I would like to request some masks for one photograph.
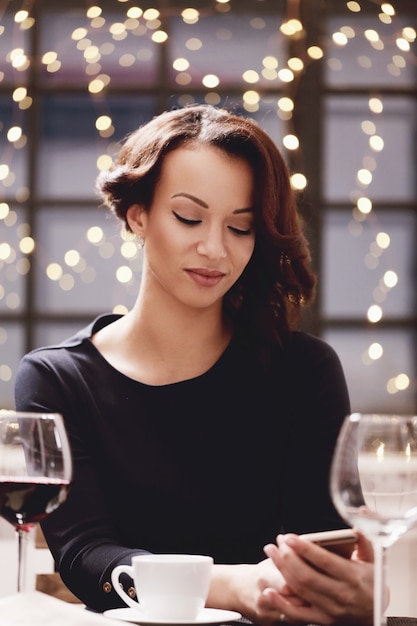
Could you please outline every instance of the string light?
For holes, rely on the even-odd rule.
[[[366,27],[361,32],[359,15],[366,2],[344,2],[346,24],[341,13],[337,26],[327,41],[307,43],[303,23],[297,16],[286,17],[279,26],[278,35],[285,41],[284,54],[278,54],[272,39],[262,52],[262,57],[241,72],[241,107],[250,114],[259,111],[264,101],[262,87],[266,84],[280,94],[274,97],[275,113],[284,124],[282,146],[295,158],[300,156],[300,141],[294,132],[295,98],[299,77],[313,63],[323,59],[333,73],[343,73],[342,50],[352,48],[359,40],[367,45],[356,60],[360,69],[371,73],[378,54],[388,47],[392,52],[386,69],[392,84],[416,61],[411,49],[417,37],[415,28],[398,19],[395,3],[377,3],[372,24],[366,19]],[[97,170],[110,167],[113,145],[109,142],[115,133],[115,123],[105,104],[107,91],[117,83],[117,73],[132,72],[155,57],[155,47],[163,45],[169,38],[170,30],[165,30],[164,15],[156,8],[143,9],[137,6],[128,6],[125,0],[119,0],[119,10],[109,14],[102,6],[92,4],[83,11],[84,18],[70,34],[66,46],[82,65],[85,76],[85,90],[97,107],[94,123],[97,141],[106,146],[97,158]],[[0,128],[7,139],[7,156],[0,155],[0,225],[6,229],[8,242],[0,242],[0,267],[14,265],[20,276],[30,271],[30,257],[36,249],[36,240],[4,199],[14,195],[13,202],[26,202],[30,190],[22,185],[11,193],[16,181],[16,165],[9,152],[22,150],[27,144],[26,128],[15,115],[9,127]],[[142,259],[135,243],[129,239],[123,240],[119,248],[107,239],[102,228],[96,224],[85,231],[83,243],[64,252],[62,259],[53,259],[44,266],[46,277],[64,292],[73,291],[80,282],[91,285],[97,278],[97,272],[82,251],[83,244],[94,248],[101,259],[113,259],[119,254],[121,261],[115,271],[117,281],[125,285],[131,284],[134,277],[133,265]],[[364,152],[356,166],[351,192],[352,212],[348,232],[351,237],[363,237],[364,226],[374,220],[376,212],[372,196],[372,184],[378,174],[379,158],[385,148],[383,119],[386,96],[372,92],[368,101],[368,113],[360,123],[361,132],[366,140]],[[178,98],[179,105],[194,102],[193,87],[205,88],[204,101],[217,105],[222,101],[222,75],[220,71],[201,71],[197,86],[195,54],[204,49],[204,37],[192,28],[207,16],[208,10],[203,11],[192,3],[185,10],[173,9],[187,33],[181,53],[171,62],[175,83],[182,91]],[[28,70],[39,71],[20,37],[10,37],[11,47],[5,55],[5,71],[0,73],[0,84],[12,73],[11,105],[18,114],[32,108],[33,102],[28,85]],[[385,303],[390,293],[401,281],[401,276],[393,269],[386,268],[370,295],[372,299],[364,317],[374,326],[384,318]],[[381,260],[390,248],[391,240],[389,233],[380,230],[364,256],[364,266],[368,272],[381,272]],[[39,60],[42,72],[52,80],[64,74],[66,50],[45,50]],[[4,36],[5,29],[15,28],[20,35],[34,26],[35,19],[26,8],[13,14],[13,24],[0,27],[0,35]],[[21,305],[20,295],[6,283],[0,285],[0,302],[6,302],[6,309],[15,310]],[[387,394],[399,393],[410,386],[410,377],[400,372],[386,382]],[[386,351],[382,342],[373,342],[365,352],[368,365],[383,358]],[[297,168],[291,175],[291,185],[299,192],[309,185],[305,174]],[[227,0],[216,0],[212,12],[218,17],[232,12],[234,4]],[[261,32],[267,27],[267,20],[260,15],[247,18],[251,29]],[[218,29],[218,41],[233,41],[233,30],[230,26]],[[0,381],[10,380],[10,366],[0,363]],[[108,58],[117,59],[116,70],[106,71]],[[115,310],[126,312],[124,305],[116,305]],[[0,344],[5,331],[0,326]]]

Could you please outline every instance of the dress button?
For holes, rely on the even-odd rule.
[[[106,593],[110,593],[112,590],[112,586],[110,582],[105,582],[102,587],[104,592]]]
[[[127,592],[130,597],[132,598],[136,598],[136,591],[134,587],[130,587]]]

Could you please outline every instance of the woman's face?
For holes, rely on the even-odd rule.
[[[220,305],[224,295],[239,278],[249,261],[253,252],[255,243],[253,204],[254,183],[252,170],[247,162],[237,157],[232,157],[215,147],[194,145],[193,147],[181,147],[167,154],[163,163],[151,206],[148,212],[137,205],[129,209],[128,218],[133,231],[145,239],[144,275],[145,285],[187,305],[200,308]]]

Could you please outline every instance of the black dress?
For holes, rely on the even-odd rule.
[[[74,481],[66,502],[43,523],[43,530],[64,582],[87,606],[100,611],[124,605],[109,583],[111,570],[119,563],[130,563],[131,556],[145,551],[210,554],[217,563],[254,563],[264,558],[263,545],[274,541],[278,532],[308,532],[345,526],[334,509],[329,496],[328,473],[335,441],[343,418],[349,411],[349,400],[343,371],[335,351],[322,340],[302,332],[293,332],[268,371],[261,367],[244,341],[236,335],[215,365],[201,376],[173,384],[154,386],[138,383],[113,368],[89,340],[96,331],[118,318],[107,314],[59,346],[37,349],[24,357],[18,369],[16,384],[16,409],[63,413],[72,446],[74,465]]]

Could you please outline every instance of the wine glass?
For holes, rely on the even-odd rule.
[[[18,540],[18,574],[17,589],[19,593],[24,590],[25,571],[28,534],[35,524],[51,513],[65,500],[72,477],[72,457],[62,415],[50,413],[38,413],[7,411],[0,411],[0,515],[16,528]]]
[[[387,550],[400,536],[417,524],[417,416],[354,413],[346,418],[339,435],[335,450],[331,469],[330,488],[334,504],[342,517],[352,526],[360,531],[372,541],[374,552],[374,626],[380,626],[386,624],[384,596]]]

